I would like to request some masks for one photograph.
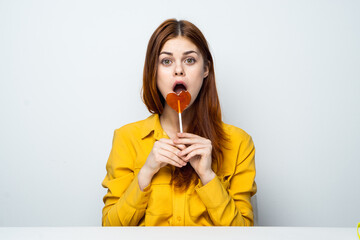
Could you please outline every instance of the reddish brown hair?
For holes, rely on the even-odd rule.
[[[150,112],[161,115],[164,107],[165,101],[157,87],[157,78],[158,60],[160,52],[166,41],[181,36],[186,38],[196,45],[203,57],[205,65],[209,67],[209,75],[204,79],[203,84],[197,97],[192,106],[194,114],[191,127],[190,125],[188,132],[193,133],[208,139],[212,141],[212,151],[213,171],[218,172],[221,168],[223,157],[223,151],[224,143],[227,139],[222,127],[221,112],[220,105],[215,82],[215,76],[212,56],[205,38],[199,29],[193,24],[184,20],[168,19],[159,26],[152,35],[149,41],[146,54],[143,76],[143,100]],[[187,189],[193,180],[198,178],[196,173],[189,162],[185,167],[176,168],[173,178],[175,187],[183,189]]]

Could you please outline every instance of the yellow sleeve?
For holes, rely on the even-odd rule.
[[[224,182],[217,176],[205,185],[202,185],[201,180],[195,188],[199,196],[206,207],[210,217],[215,225],[220,226],[253,226],[253,211],[250,201],[251,197],[256,193],[257,189],[255,181],[255,148],[251,136],[248,135],[246,141],[240,143],[238,150],[238,154],[237,163],[235,169],[235,173]]]
[[[136,226],[144,215],[149,197],[150,185],[141,192],[138,182],[138,178],[134,171],[134,161],[136,156],[136,152],[129,138],[131,132],[125,132],[127,131],[121,128],[114,132],[112,147],[106,167],[108,173],[102,183],[103,187],[109,189],[103,200],[105,204],[103,209],[102,222],[102,226]]]

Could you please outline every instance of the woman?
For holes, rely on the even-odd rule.
[[[107,174],[102,184],[108,191],[104,198],[104,203],[102,223],[104,226],[253,226],[253,214],[250,199],[256,192],[254,154],[255,150],[252,138],[242,129],[222,122],[220,106],[215,83],[213,60],[205,38],[198,28],[190,22],[170,19],[162,23],[151,36],[147,50],[143,78],[143,100],[152,115],[144,120],[129,124],[115,130],[112,149],[106,166]],[[179,133],[178,113],[171,108],[165,101],[167,94],[183,90],[191,93],[191,102],[182,114],[184,133]]]

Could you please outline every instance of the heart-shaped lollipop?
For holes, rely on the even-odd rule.
[[[191,100],[191,95],[188,91],[184,90],[179,91],[181,92],[175,93],[170,93],[166,96],[166,100],[167,104],[177,112],[178,112],[179,118],[180,131],[181,133],[183,132],[182,125],[182,119],[181,114],[183,111],[189,104]]]
[[[169,93],[166,97],[166,101],[169,106],[179,113],[182,113],[184,109],[188,106],[191,100],[191,96],[189,92],[187,91],[181,91],[178,93],[173,93],[175,92]]]

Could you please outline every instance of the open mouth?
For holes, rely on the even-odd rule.
[[[176,84],[173,90],[176,94],[178,94],[182,91],[186,91],[186,88],[184,84],[179,83],[177,84]]]

